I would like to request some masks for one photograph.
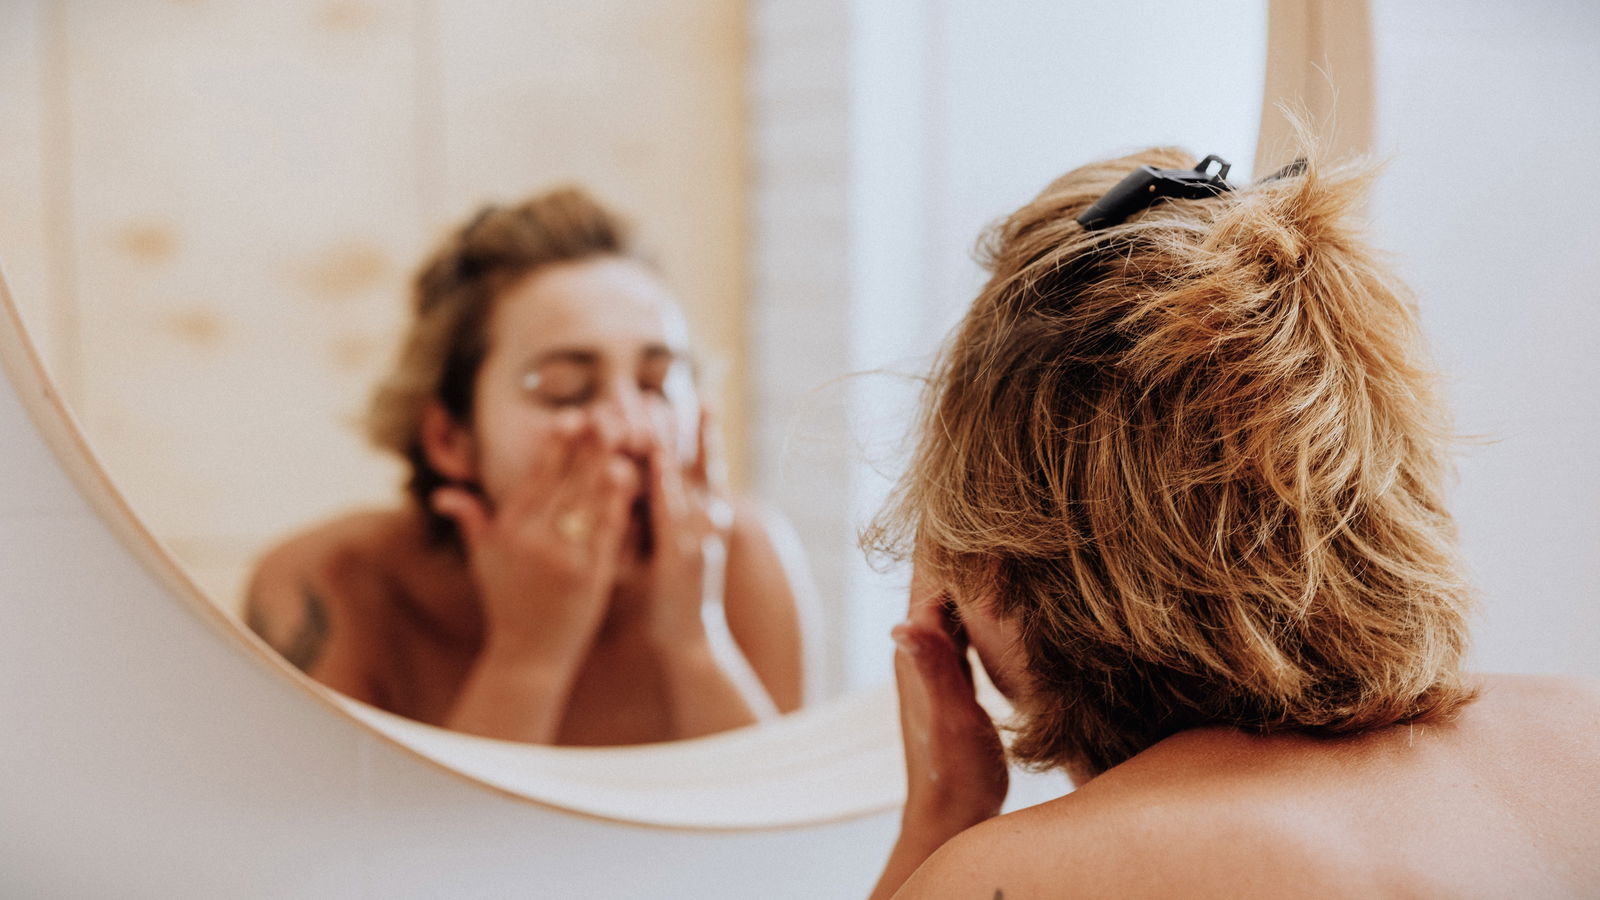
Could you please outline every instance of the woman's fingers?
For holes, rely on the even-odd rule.
[[[969,669],[966,659],[968,638],[960,619],[959,611],[950,593],[937,587],[930,579],[913,569],[908,616],[908,621],[920,627],[939,631],[948,636],[955,647],[964,669]]]
[[[689,490],[703,505],[705,514],[712,529],[718,534],[725,535],[731,530],[735,516],[733,506],[728,499],[730,494],[725,459],[715,416],[709,407],[702,406],[700,414],[696,455],[686,474]]]
[[[688,520],[688,502],[681,471],[675,458],[667,449],[658,445],[652,448],[649,459],[649,491],[653,536],[657,548],[677,546],[674,542],[691,540],[698,543],[702,535],[692,533]]]
[[[907,620],[891,629],[891,635],[908,661],[910,670],[924,689],[931,707],[942,712],[939,717],[942,722],[959,711],[962,718],[970,719],[974,707],[989,721],[976,702],[974,684],[966,657],[964,635],[952,620],[949,595],[940,589],[930,579],[913,569]]]
[[[552,499],[565,484],[567,473],[580,450],[579,445],[589,433],[581,417],[562,413],[546,440],[541,441],[531,454],[526,467],[516,482],[508,487],[499,504],[500,510],[505,517],[517,522],[523,522],[541,510],[549,507]]]
[[[592,508],[597,519],[592,550],[603,563],[609,564],[615,561],[640,484],[641,477],[636,463],[631,459],[615,453],[607,453],[596,468],[596,478],[592,485]]]
[[[585,458],[581,448],[583,444],[597,439],[599,424],[594,416],[582,409],[565,409],[557,413],[546,445],[555,447],[557,454],[557,462],[554,476],[562,480],[568,479]]]
[[[721,440],[721,434],[715,413],[707,406],[702,406],[698,426],[697,452],[690,469],[691,478],[697,485],[717,493],[726,493],[728,486],[728,480],[725,455]]]
[[[947,635],[959,650],[964,648],[964,634],[956,620],[953,601],[948,592],[941,589],[914,569],[910,592],[907,621],[921,628]]]
[[[890,631],[897,644],[909,658],[919,680],[927,691],[931,702],[938,707],[953,709],[977,707],[974,684],[960,652],[946,634],[907,622],[896,626]]]
[[[1004,752],[996,727],[986,711],[977,702],[973,684],[961,661],[961,654],[946,632],[906,622],[891,630],[899,649],[895,661],[908,772],[907,823],[947,837],[999,813],[1010,782]]]
[[[629,457],[613,456],[609,459],[603,497],[606,512],[620,531],[626,525],[641,494],[644,476],[637,461]]]
[[[702,405],[697,426],[696,452],[690,467],[689,473],[692,480],[699,485],[707,485],[711,482],[714,450],[710,444],[710,410]]]
[[[600,423],[575,436],[569,443],[563,478],[550,492],[544,504],[544,518],[550,520],[564,539],[584,547],[588,553],[605,558],[598,561],[603,567],[611,562],[626,528],[632,502],[639,492],[641,476],[636,462],[620,452],[621,435]]]
[[[556,445],[556,456],[552,472],[546,482],[538,486],[543,496],[540,506],[548,508],[563,509],[575,503],[581,505],[587,503],[609,459],[620,452],[621,437],[617,429],[607,421],[590,417],[581,420],[580,428],[566,431],[549,442]]]

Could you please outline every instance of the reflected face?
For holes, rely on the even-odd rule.
[[[699,408],[687,355],[687,329],[676,299],[647,267],[633,260],[607,257],[543,267],[501,293],[490,318],[488,350],[475,381],[473,422],[469,437],[475,479],[492,502],[503,496],[524,474],[539,447],[592,421],[621,437],[617,451],[642,460],[653,438],[687,456],[693,452]]]

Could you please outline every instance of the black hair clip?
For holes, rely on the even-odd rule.
[[[1234,189],[1226,179],[1231,165],[1216,155],[1208,155],[1191,170],[1160,169],[1147,165],[1141,166],[1121,181],[1080,215],[1076,221],[1086,230],[1095,230],[1122,223],[1131,215],[1161,200],[1169,198],[1199,199],[1216,195]],[[1216,172],[1207,172],[1212,163],[1217,165]]]
[[[1306,157],[1299,157],[1261,181],[1265,182],[1304,175],[1309,170],[1309,163]]]

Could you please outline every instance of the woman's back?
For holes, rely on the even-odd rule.
[[[1392,727],[1352,737],[1252,736],[1226,728],[1179,733],[1098,777],[1067,797],[991,820],[949,843],[907,884],[900,896],[1063,897],[1083,896],[1600,897],[1600,737],[1600,686],[1566,679],[1490,675],[1482,679],[1482,695],[1450,723]]]

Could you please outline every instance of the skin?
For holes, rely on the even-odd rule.
[[[537,743],[613,745],[692,737],[746,725],[801,705],[803,613],[793,555],[774,536],[775,521],[751,504],[728,499],[711,422],[695,395],[685,356],[686,330],[676,301],[649,269],[627,259],[601,258],[541,268],[502,292],[491,315],[489,349],[476,379],[472,422],[459,422],[436,403],[426,412],[422,440],[431,464],[454,483],[431,497],[433,509],[457,522],[466,553],[428,544],[423,513],[414,507],[346,516],[294,537],[263,558],[253,581],[246,615],[252,628],[310,676],[355,698],[421,721],[484,736]]]
[[[1221,727],[1183,731],[1090,780],[1076,775],[1076,792],[1002,817],[1007,778],[995,728],[974,699],[964,640],[967,636],[998,686],[1006,685],[1020,706],[1037,701],[1010,624],[993,617],[986,602],[960,603],[958,628],[944,594],[915,581],[908,619],[893,631],[908,771],[908,800],[899,837],[874,898],[1276,897],[1586,897],[1600,879],[1600,686],[1572,679],[1482,675],[1479,698],[1449,723],[1384,728],[1343,738],[1248,734]]]

